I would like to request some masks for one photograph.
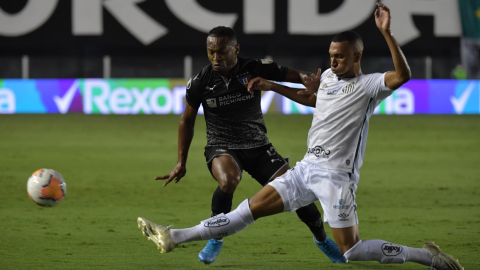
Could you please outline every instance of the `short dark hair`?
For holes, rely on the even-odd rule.
[[[208,34],[209,37],[228,37],[230,42],[234,44],[235,45],[237,44],[237,40],[235,32],[232,28],[223,26],[219,26],[210,30]]]
[[[363,51],[364,45],[363,46],[363,41],[360,35],[357,33],[353,31],[344,31],[346,32],[342,32],[333,37],[332,42],[340,42],[347,41],[351,44],[354,44],[360,52]]]

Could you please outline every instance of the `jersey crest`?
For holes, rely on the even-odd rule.
[[[355,82],[353,81],[351,82],[345,83],[342,89],[342,92],[346,94],[350,94],[350,93],[354,92],[355,88]]]
[[[247,73],[243,73],[245,74],[241,74],[237,76],[238,79],[240,83],[246,87],[247,87],[247,86],[251,79],[251,75]]]

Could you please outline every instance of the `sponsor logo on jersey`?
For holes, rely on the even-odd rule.
[[[261,59],[261,63],[264,64],[269,64],[273,63],[273,61],[268,59]]]
[[[206,101],[207,105],[211,108],[217,107],[217,103],[215,98],[210,98],[212,99],[206,99]]]
[[[346,94],[349,94],[354,92],[355,88],[355,82],[353,81],[351,82],[345,83],[342,88],[342,92]]]
[[[339,199],[338,204],[339,205],[333,205],[333,208],[336,209],[349,209],[350,205],[345,205],[345,201],[343,199]]]
[[[382,251],[385,256],[396,256],[401,253],[402,253],[403,250],[402,247],[391,243],[384,243],[382,246]]]
[[[205,222],[204,225],[206,227],[220,227],[228,225],[230,222],[230,220],[226,217],[219,217],[217,218],[213,218]]]
[[[320,146],[316,146],[313,148],[308,148],[307,154],[308,153],[314,154],[316,157],[320,157],[321,156],[325,158],[328,158],[330,153],[330,150],[327,150],[323,148]]]
[[[253,98],[254,96],[247,92],[243,95],[239,92],[231,94],[230,94],[219,97],[219,102],[218,106],[230,105],[230,104],[241,101],[245,101]]]
[[[327,95],[337,95],[338,91],[339,90],[328,90],[327,93]]]

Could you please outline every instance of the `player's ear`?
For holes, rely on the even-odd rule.
[[[240,44],[236,44],[235,47],[235,53],[237,56],[240,51]]]
[[[355,59],[355,63],[356,63],[360,62],[362,54],[358,52],[355,52],[355,57],[354,55]]]

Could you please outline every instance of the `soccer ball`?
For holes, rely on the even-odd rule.
[[[27,191],[30,198],[38,205],[44,207],[51,207],[55,206],[61,202],[64,198],[66,194],[66,184],[61,174],[54,170],[44,168],[36,171],[32,174],[28,180],[27,185]]]

